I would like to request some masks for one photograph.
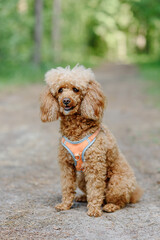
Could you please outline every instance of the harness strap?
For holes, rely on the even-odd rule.
[[[96,132],[87,136],[81,140],[79,141],[71,141],[64,136],[62,138],[62,142],[61,140],[62,145],[66,148],[71,155],[73,157],[75,166],[77,171],[83,171],[82,165],[85,160],[84,157],[85,151],[93,144],[96,139],[97,136],[100,131],[100,127]]]

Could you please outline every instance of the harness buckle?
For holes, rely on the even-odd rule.
[[[78,161],[80,160],[80,154],[75,154],[75,160]]]

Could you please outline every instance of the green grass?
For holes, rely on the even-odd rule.
[[[47,63],[43,63],[39,65],[37,65],[33,63],[9,63],[1,64],[0,67],[0,90],[14,86],[14,87],[22,85],[26,85],[34,83],[42,83],[44,78],[44,74],[50,69],[52,68],[56,68],[58,66],[67,67],[65,66],[69,65],[73,68],[77,63],[69,61],[67,62],[62,62],[58,64],[50,63],[52,62]],[[79,63],[82,64],[87,67],[93,67],[98,65],[100,61],[100,59],[96,58],[92,58],[92,60],[89,59],[83,60],[84,61]]]
[[[31,83],[42,82],[43,76],[45,71],[45,67],[43,66],[37,66],[33,64],[26,63],[24,64],[21,63],[17,64],[6,64],[0,67],[0,89],[6,88],[11,86],[15,86],[24,85]]]
[[[146,91],[148,95],[150,100],[153,104],[159,108],[160,108],[160,60],[155,59],[154,55],[153,57],[148,55],[141,55],[137,56],[137,55],[131,58],[131,62],[137,65],[139,69],[140,76],[146,84]]]
[[[141,63],[138,64],[141,77],[146,81],[147,81],[147,93],[149,94],[153,101],[156,106],[160,107],[160,61],[153,61],[149,62],[150,61]]]

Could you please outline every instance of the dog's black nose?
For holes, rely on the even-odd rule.
[[[63,104],[67,106],[71,101],[69,98],[64,98],[63,100]]]

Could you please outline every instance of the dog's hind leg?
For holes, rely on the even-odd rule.
[[[118,175],[113,175],[111,178],[107,188],[106,196],[106,200],[107,204],[103,207],[103,211],[109,212],[113,212],[120,209],[121,208],[125,207],[126,204],[129,203],[130,199],[130,190],[127,186],[127,182],[128,178],[124,179],[120,176]]]
[[[107,204],[103,207],[103,211],[109,212],[113,212],[120,209],[121,208],[125,207],[126,204],[130,202],[131,195],[135,188],[135,180],[134,176],[131,177],[123,175],[124,174],[113,174],[111,178],[107,187],[106,198],[106,200]]]
[[[107,152],[107,161],[109,166],[108,171],[108,176],[109,180],[107,185],[106,194],[106,200],[107,204],[103,207],[103,210],[107,212],[113,212],[121,208],[125,207],[125,205],[131,202],[135,202],[140,198],[141,194],[139,188],[136,188],[136,180],[133,171],[126,160],[123,154],[120,152],[118,147],[113,137],[112,136],[113,142]]]
[[[86,192],[86,185],[85,178],[83,173],[79,173],[78,175],[77,173],[77,185],[79,188],[84,194],[82,194],[78,196],[75,197],[75,201],[78,202],[85,202],[87,201]]]

